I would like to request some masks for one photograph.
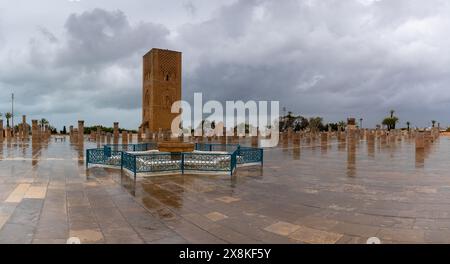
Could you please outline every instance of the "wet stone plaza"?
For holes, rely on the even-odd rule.
[[[0,243],[65,243],[69,237],[79,237],[82,243],[365,243],[369,237],[377,237],[384,243],[450,243],[450,213],[449,138],[442,136],[433,143],[421,149],[416,149],[414,140],[407,136],[399,136],[385,141],[377,139],[371,143],[364,139],[341,141],[335,138],[327,139],[325,144],[319,140],[302,139],[298,142],[282,139],[278,147],[264,150],[264,165],[239,167],[232,176],[224,174],[171,174],[147,177],[139,176],[135,181],[132,175],[119,169],[91,166],[86,170],[85,158],[86,148],[97,148],[97,143],[86,141],[82,144],[71,144],[69,140],[56,142],[53,138],[39,144],[15,141],[0,143]],[[240,143],[250,145],[250,141]]]

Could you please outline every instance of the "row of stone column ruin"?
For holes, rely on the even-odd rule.
[[[438,128],[434,128],[430,131],[408,130],[392,130],[390,131],[378,129],[358,129],[346,131],[332,132],[320,132],[316,133],[308,132],[296,132],[289,130],[280,134],[280,142],[285,144],[291,141],[295,144],[299,144],[303,140],[309,143],[313,143],[319,140],[322,145],[327,144],[329,140],[334,139],[342,142],[343,141],[355,142],[359,140],[365,140],[369,143],[375,142],[376,139],[383,144],[402,140],[403,137],[415,140],[415,147],[418,149],[422,149],[434,142],[439,138],[440,132]]]
[[[0,120],[0,142],[3,142],[4,140],[9,141],[15,140],[16,141],[20,140],[25,141],[29,141],[30,133],[31,132],[31,138],[33,143],[38,143],[49,139],[51,135],[51,131],[48,125],[40,126],[38,120],[32,120],[31,131],[29,130],[29,126],[26,121],[26,117],[24,114],[22,118],[22,123],[19,124],[17,131],[13,128],[8,127],[4,128],[3,120]]]

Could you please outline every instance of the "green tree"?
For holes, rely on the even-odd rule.
[[[342,130],[344,130],[346,126],[346,122],[344,121],[339,121],[338,123],[338,127]]]
[[[410,123],[408,120],[406,123],[407,126],[407,130],[410,131]]]
[[[307,118],[303,117],[301,117],[300,128],[302,130],[306,129],[309,125],[309,122]]]
[[[293,122],[293,127],[294,131],[300,131],[306,129],[309,125],[309,123],[308,119],[302,116],[298,116]]]
[[[432,127],[434,128],[437,121],[435,120],[430,121],[432,122]]]
[[[382,124],[386,126],[388,130],[391,130],[396,128],[396,125],[399,121],[398,116],[397,118],[394,114],[395,112],[394,110],[390,110],[390,116],[385,118],[382,123]]]
[[[8,111],[5,115],[5,116],[7,120],[7,126],[9,129],[10,126],[9,121],[12,117],[12,114],[9,112]]]
[[[388,129],[389,130],[395,129],[396,128],[396,124],[400,121],[399,120],[397,117],[393,116],[394,117],[388,117],[383,120],[382,124],[386,126]]]
[[[323,118],[319,117],[311,117],[309,121],[309,128],[311,132],[318,132],[323,126],[322,121],[323,123]]]
[[[49,125],[49,121],[47,119],[43,118],[39,121],[39,123],[43,128],[45,125]]]
[[[328,128],[329,126],[331,129],[331,131],[338,131],[339,127],[339,124],[337,123],[329,123],[325,126]]]
[[[288,129],[289,128],[295,129],[294,123],[295,121],[298,117],[294,116],[292,112],[290,110],[287,115],[286,115],[281,118],[280,117],[279,125],[280,131],[284,131]]]

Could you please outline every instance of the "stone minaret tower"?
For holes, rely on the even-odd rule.
[[[173,120],[178,114],[171,114],[171,107],[174,102],[181,100],[181,91],[182,53],[176,51],[157,49],[154,48],[143,57],[143,91],[142,114],[142,128],[144,132],[147,128],[150,132],[169,131]]]

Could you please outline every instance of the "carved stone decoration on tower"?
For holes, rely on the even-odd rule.
[[[178,114],[172,114],[171,111],[172,104],[177,101],[181,100],[181,83],[182,61],[182,53],[176,51],[157,49],[154,48],[143,57],[143,93],[142,116],[142,131],[149,129],[150,132],[167,131],[171,131],[171,125],[173,120]]]

